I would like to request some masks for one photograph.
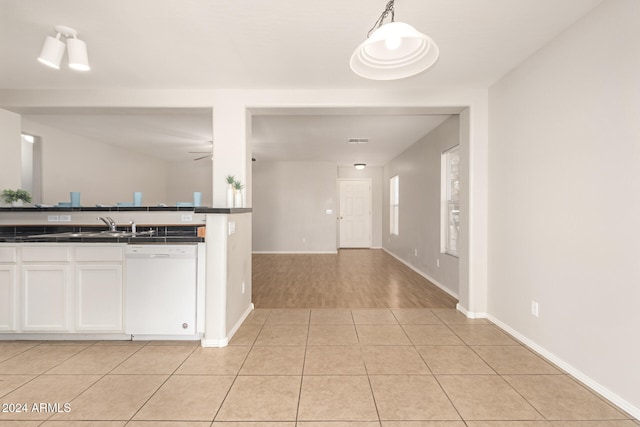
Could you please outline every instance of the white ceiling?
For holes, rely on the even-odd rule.
[[[355,114],[348,110],[331,110],[299,115],[258,115],[252,117],[252,155],[259,161],[272,161],[286,159],[304,161],[320,160],[341,165],[351,165],[358,163],[381,166],[395,157],[447,119],[450,115],[440,114],[436,115],[412,114],[386,115],[371,113],[365,115]],[[347,144],[348,138],[369,138],[366,144]]]
[[[388,0],[268,0],[0,0],[0,90],[47,89],[382,89],[388,90],[438,87],[486,89],[603,0],[396,0],[396,20],[409,23],[435,40],[442,52],[436,65],[420,75],[397,81],[369,81],[353,74],[348,65],[351,54],[381,13]],[[315,153],[319,156],[338,141],[365,133],[380,146],[391,143],[390,152],[416,141],[408,141],[440,119],[424,117],[424,123],[413,114],[391,113],[391,117],[366,117],[350,114],[346,120],[314,112],[307,118],[281,117],[271,114],[255,119],[254,137],[257,144],[274,151],[260,153],[265,159],[297,152],[303,157]],[[159,148],[173,138],[182,142],[177,151],[183,152],[212,137],[202,130],[208,113],[191,118],[165,111],[129,113],[99,111],[93,118],[88,114],[65,119],[38,115],[53,125],[73,127],[76,133],[99,133],[101,139],[110,143],[119,142],[143,151],[155,132],[164,136],[153,145],[157,155],[164,151]],[[81,74],[63,66],[59,71],[48,68],[35,61],[45,36],[54,34],[53,27],[61,24],[75,28],[88,47],[91,71]],[[372,152],[370,163],[376,163],[386,154]],[[406,130],[394,138],[384,132],[389,129]],[[151,129],[154,122],[165,125],[156,131]],[[121,119],[117,126],[112,123],[113,115]],[[138,132],[146,127],[148,139]],[[308,144],[306,148],[297,146],[295,141]],[[168,151],[163,155],[170,157],[176,153]]]

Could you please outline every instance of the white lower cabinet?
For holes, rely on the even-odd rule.
[[[21,330],[26,331],[69,331],[69,311],[71,283],[72,278],[69,273],[71,266],[71,252],[69,247],[65,245],[49,244],[51,245],[33,245],[23,246],[20,251],[21,271]]]
[[[91,332],[124,332],[123,320],[124,314],[124,286],[123,273],[124,245],[107,245],[97,246],[82,245],[74,247],[75,272],[75,330]]]
[[[0,331],[13,331],[16,329],[15,312],[16,314],[15,306],[16,302],[15,295],[17,286],[16,269],[16,264],[0,264]]]
[[[0,332],[15,332],[36,333],[41,332],[124,333],[124,244],[93,244],[89,243],[75,244],[28,244],[0,245]]]
[[[22,265],[22,302],[21,306],[22,314],[22,331],[69,331],[68,315],[70,266],[66,265]]]
[[[16,330],[16,312],[15,307],[16,303],[17,277],[17,249],[14,247],[6,247],[0,247],[0,331],[12,331]]]
[[[123,270],[122,265],[77,265],[76,270],[76,311],[75,316],[76,320],[75,327],[76,331],[92,331],[119,332],[123,331]]]

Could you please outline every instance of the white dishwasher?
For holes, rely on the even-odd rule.
[[[125,330],[128,335],[192,335],[196,333],[196,287],[197,245],[173,245],[149,244],[147,245],[129,245],[125,246],[126,272],[126,311]]]

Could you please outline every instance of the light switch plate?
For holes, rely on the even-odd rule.
[[[228,235],[230,235],[235,234],[236,228],[236,224],[234,221],[230,221],[228,224]]]

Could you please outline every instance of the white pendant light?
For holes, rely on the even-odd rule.
[[[55,27],[56,33],[56,37],[47,36],[44,43],[38,60],[42,63],[55,69],[59,69],[61,60],[64,54],[65,48],[65,44],[60,38],[64,36],[68,47],[69,67],[75,70],[86,71],[90,69],[88,58],[87,50],[85,42],[77,38],[77,31],[69,27],[60,25]]]
[[[368,38],[358,46],[351,57],[350,64],[352,70],[361,77],[377,80],[391,80],[409,77],[424,71],[430,67],[437,61],[439,54],[439,49],[433,40],[426,35],[421,33],[409,24],[394,21],[394,0],[390,0],[387,4],[385,9],[368,34]],[[384,24],[384,19],[391,13],[391,22]]]

